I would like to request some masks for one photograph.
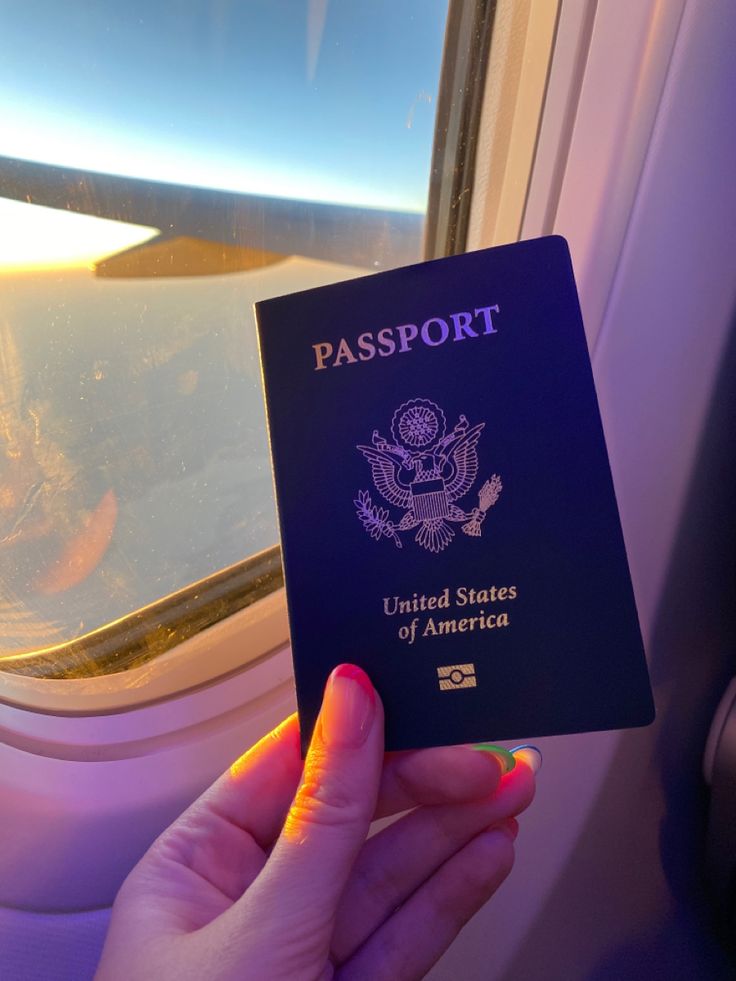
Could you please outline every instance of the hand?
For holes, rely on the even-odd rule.
[[[521,761],[504,777],[496,756],[467,747],[449,747],[383,755],[383,708],[366,675],[354,666],[342,665],[331,674],[309,752],[302,769],[296,716],[290,718],[256,745],[157,839],[123,884],[114,906],[96,981],[335,981],[406,981],[423,977],[472,915],[495,891],[513,866],[516,815],[530,803],[535,785],[531,769]],[[409,812],[368,839],[371,819]]]

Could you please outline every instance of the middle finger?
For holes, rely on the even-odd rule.
[[[333,939],[332,953],[338,964],[342,963],[361,945],[398,905],[404,902],[433,872],[483,830],[519,813],[530,804],[534,791],[534,778],[529,767],[522,763],[504,777],[498,790],[484,800],[458,804],[443,804],[418,808],[375,835],[366,842],[356,861],[339,909]]]
[[[488,796],[496,789],[502,776],[501,751],[491,752],[464,745],[460,745],[386,754],[375,818],[386,817],[418,806],[477,800]]]

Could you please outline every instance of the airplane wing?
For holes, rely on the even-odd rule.
[[[160,236],[100,261],[94,271],[101,276],[200,275],[255,268],[295,255],[381,270],[421,260],[423,216],[419,214],[270,197],[111,175],[0,156],[0,197],[160,229]]]

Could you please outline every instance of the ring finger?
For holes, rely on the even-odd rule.
[[[461,804],[443,804],[417,808],[369,839],[360,852],[341,902],[333,938],[332,953],[338,963],[345,961],[374,931],[381,923],[441,866],[480,832],[519,813],[530,804],[534,791],[534,778],[528,766],[518,764],[515,769],[504,777],[497,791],[485,800]]]

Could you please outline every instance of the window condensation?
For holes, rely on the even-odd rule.
[[[257,300],[420,259],[448,3],[427,0],[332,3],[327,0],[169,5],[33,1],[2,13],[0,85],[6,96],[0,140],[0,670],[54,678],[123,671],[282,585],[253,308]]]

